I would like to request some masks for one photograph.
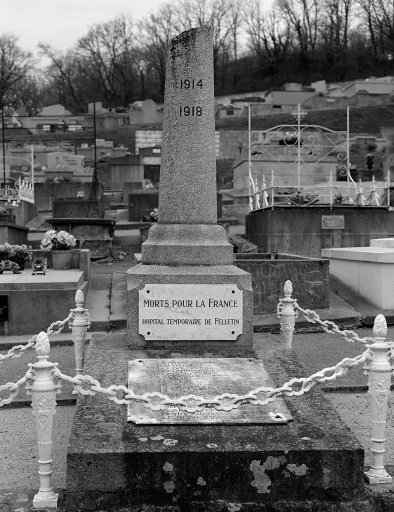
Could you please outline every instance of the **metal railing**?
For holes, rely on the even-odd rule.
[[[362,365],[369,377],[369,390],[371,398],[372,444],[373,463],[364,476],[370,484],[391,483],[392,479],[384,467],[385,442],[384,433],[394,354],[394,342],[386,342],[387,326],[384,315],[378,315],[375,320],[373,331],[374,337],[360,338],[354,331],[342,330],[333,322],[323,320],[312,310],[302,309],[292,297],[292,282],[287,281],[284,289],[285,297],[279,301],[277,312],[281,322],[281,329],[287,347],[291,348],[295,322],[299,313],[303,314],[308,322],[319,324],[326,332],[339,335],[349,342],[360,342],[366,345],[366,350],[361,354],[353,358],[345,358],[334,366],[326,368],[307,377],[293,378],[278,387],[261,386],[243,395],[224,393],[208,399],[192,394],[173,398],[156,391],[138,395],[132,390],[123,385],[114,384],[106,388],[101,386],[100,382],[90,375],[83,375],[83,355],[89,321],[88,309],[83,308],[83,294],[79,289],[76,295],[77,308],[71,310],[69,315],[65,320],[52,323],[48,329],[31,338],[26,345],[13,347],[5,356],[1,356],[0,363],[11,357],[19,357],[27,350],[34,347],[39,362],[28,364],[29,368],[23,377],[16,382],[0,386],[0,392],[8,391],[8,397],[0,399],[0,406],[8,404],[16,397],[20,388],[25,385],[27,393],[31,396],[37,431],[39,476],[40,488],[33,501],[34,508],[57,507],[58,496],[54,491],[51,481],[52,467],[52,448],[53,418],[56,406],[56,395],[60,393],[61,381],[70,382],[74,388],[74,393],[93,396],[99,393],[107,396],[109,400],[119,404],[142,403],[144,407],[157,411],[163,411],[174,406],[190,414],[211,407],[221,411],[230,411],[246,404],[264,406],[281,396],[299,396],[310,391],[315,385],[334,380],[341,376],[350,368]],[[63,374],[56,363],[49,362],[50,348],[49,336],[60,332],[68,321],[72,331],[72,337],[75,345],[76,373],[74,377]]]
[[[390,171],[385,182],[376,182],[374,176],[372,181],[362,183],[360,179],[358,183],[353,181],[351,188],[345,183],[341,185],[334,181],[331,172],[327,182],[313,185],[303,186],[297,189],[293,186],[285,186],[275,181],[273,172],[268,186],[263,175],[262,185],[250,194],[250,211],[262,209],[273,209],[277,206],[294,206],[307,207],[315,204],[332,206],[343,205],[385,207],[390,208]]]

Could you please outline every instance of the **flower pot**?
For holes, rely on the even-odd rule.
[[[70,250],[51,250],[52,257],[53,269],[56,270],[67,270],[72,268],[73,252]]]

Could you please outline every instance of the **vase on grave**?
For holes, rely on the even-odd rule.
[[[51,250],[52,260],[52,265],[54,270],[68,270],[72,268],[73,252],[70,250]]]

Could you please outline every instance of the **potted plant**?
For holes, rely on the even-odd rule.
[[[15,263],[18,267],[19,270],[24,270],[25,262],[31,259],[32,255],[32,250],[31,246],[22,245],[5,243],[6,244],[0,244],[0,261],[9,261]]]
[[[56,270],[66,270],[72,268],[72,253],[70,249],[76,245],[76,240],[74,236],[64,230],[58,231],[54,230],[50,230],[45,233],[41,243],[41,249],[45,251],[51,251],[53,267]]]

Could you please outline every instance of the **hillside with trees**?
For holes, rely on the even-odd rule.
[[[159,101],[163,99],[167,45],[172,37],[195,26],[208,25],[213,29],[214,47],[215,95],[271,89],[287,82],[300,82],[306,85],[321,79],[335,83],[361,78],[394,74],[394,3],[390,0],[275,0],[269,11],[264,7],[264,0],[177,0],[162,4],[158,10],[141,19],[134,19],[132,11],[107,22],[91,26],[85,35],[66,51],[61,51],[45,43],[45,33],[39,46],[41,54],[51,64],[44,70],[37,67],[30,53],[20,48],[15,35],[0,35],[0,105],[15,108],[24,106],[29,114],[35,114],[41,106],[60,103],[75,114],[85,112],[88,101],[102,101],[104,107],[126,107],[134,101],[149,98]]]

